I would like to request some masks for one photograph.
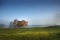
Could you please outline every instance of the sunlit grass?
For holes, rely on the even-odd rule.
[[[59,32],[60,29],[53,29],[55,28],[51,29],[46,29],[40,28],[38,29],[34,28],[36,29],[31,28],[33,29],[29,28],[31,29],[23,28],[16,28],[14,29],[0,29],[0,40],[59,40],[60,38],[60,30]]]

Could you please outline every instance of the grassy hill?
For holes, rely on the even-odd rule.
[[[60,28],[0,28],[0,40],[60,40]]]

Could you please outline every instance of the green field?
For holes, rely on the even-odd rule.
[[[60,40],[60,28],[0,28],[0,40]]]

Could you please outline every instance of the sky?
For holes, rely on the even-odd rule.
[[[51,24],[49,25],[54,24],[54,20],[55,16],[54,18],[55,14],[55,12],[56,14],[59,9],[60,11],[59,7],[60,9],[60,1],[58,0],[0,0],[0,23],[9,24],[9,22],[15,20],[13,19],[23,20],[27,20],[29,25],[44,25]]]

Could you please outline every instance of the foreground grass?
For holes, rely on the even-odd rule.
[[[60,28],[1,28],[0,31],[0,40],[60,40]]]

